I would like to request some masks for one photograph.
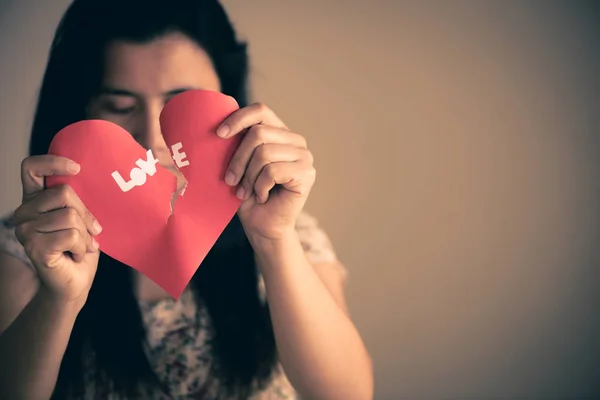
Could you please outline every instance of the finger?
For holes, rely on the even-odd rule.
[[[48,234],[44,234],[48,241],[47,244],[49,255],[59,255],[62,253],[69,252],[74,261],[78,263],[82,261],[87,253],[87,246],[85,238],[81,234],[79,230],[75,229],[68,229],[61,231],[55,232]]]
[[[252,195],[255,182],[264,167],[272,163],[283,162],[294,162],[306,158],[312,157],[307,149],[301,149],[287,145],[275,144],[265,144],[256,148],[252,156],[236,194],[240,199],[244,200],[248,198]]]
[[[36,219],[23,222],[17,225],[15,229],[17,240],[25,246],[27,242],[31,241],[31,238],[39,234],[47,234],[60,231],[72,229],[77,229],[85,240],[88,252],[93,252],[97,249],[98,245],[88,232],[86,227],[78,212],[71,208],[65,208],[38,215]]]
[[[102,228],[95,217],[91,213],[83,203],[79,197],[71,187],[67,185],[59,185],[42,191],[25,203],[15,211],[15,219],[18,221],[25,221],[37,218],[39,214],[48,213],[48,212],[64,208],[71,208],[77,211],[84,223],[89,233],[93,235],[97,235],[101,232]]]
[[[23,198],[35,193],[44,189],[44,179],[46,176],[59,175],[75,175],[79,172],[80,168],[79,164],[67,158],[53,155],[43,155],[39,156],[26,157],[21,164],[21,177],[23,192]]]
[[[73,260],[78,263],[82,261],[87,253],[87,246],[85,241],[78,229],[68,229],[50,233],[35,233],[31,239],[32,244],[29,246],[31,254],[27,254],[34,260],[37,260],[49,268],[54,268],[58,266],[60,260],[64,255],[65,251],[71,253]]]
[[[71,229],[77,229],[85,241],[88,253],[93,253],[97,248],[97,243],[93,237],[89,233],[85,224],[78,211],[70,207],[68,208],[64,208],[41,214],[35,222],[35,226],[33,228],[38,233],[49,233]]]
[[[267,202],[269,196],[269,192],[277,185],[281,185],[282,189],[295,193],[300,196],[306,194],[314,182],[316,174],[315,168],[303,161],[272,163],[263,168],[256,181],[253,188],[256,195],[256,201],[261,204]]]
[[[226,118],[220,125],[217,130],[217,134],[223,138],[229,138],[257,124],[261,124],[287,130],[288,128],[278,116],[268,107],[262,103],[254,103],[252,105],[239,109]]]
[[[306,139],[301,135],[284,130],[263,125],[253,125],[250,129],[240,144],[233,156],[229,164],[228,169],[225,175],[225,182],[231,186],[235,186],[240,182],[255,149],[260,146],[266,144],[285,144],[300,148],[307,148]]]

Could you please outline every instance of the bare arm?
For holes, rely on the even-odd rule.
[[[55,297],[47,296],[45,291],[41,290],[33,271],[19,260],[4,253],[0,253],[0,302],[2,306],[0,317],[0,359],[2,363],[0,370],[0,398],[33,400],[50,398],[55,386],[59,369],[75,320],[80,308],[77,304],[57,301]]]
[[[23,203],[15,210],[12,220],[15,226],[15,235],[35,269],[36,273],[22,261],[4,252],[0,252],[0,374],[0,398],[32,400],[50,399],[55,387],[61,363],[77,316],[86,301],[96,270],[99,256],[98,243],[92,238],[102,229],[74,191],[65,185],[44,189],[44,177],[54,175],[75,175],[81,170],[77,164],[63,157],[46,155],[28,157],[21,163],[21,177],[23,188]]]
[[[298,239],[293,233],[278,242],[266,242],[254,241],[253,246],[256,252],[259,265],[264,278],[277,346],[282,365],[290,381],[303,399],[325,399],[364,400],[373,398],[373,384],[371,360],[359,334],[348,315],[343,294],[341,279],[337,279],[330,265],[328,270],[309,263]]]
[[[236,189],[235,193],[242,203],[237,213],[256,254],[256,258],[264,280],[279,357],[289,380],[303,399],[336,400],[368,400],[373,398],[373,382],[371,360],[359,334],[346,311],[341,282],[310,263],[303,249],[296,227],[301,212],[316,178],[313,154],[308,150],[306,138],[289,130],[286,125],[273,111],[263,104],[256,103],[231,113],[219,126],[216,134],[226,139],[245,132],[224,176],[225,182]]]

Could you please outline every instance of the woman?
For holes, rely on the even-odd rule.
[[[21,399],[75,398],[216,399],[272,399],[301,397],[307,399],[367,399],[372,397],[372,369],[369,356],[347,312],[343,292],[344,270],[315,220],[301,211],[315,177],[311,154],[303,137],[293,132],[264,104],[247,104],[246,79],[248,62],[245,44],[238,42],[226,14],[216,0],[75,0],[61,21],[52,46],[32,130],[29,156],[22,164],[23,202],[9,219],[4,220],[0,232],[0,398]],[[229,116],[216,132],[226,140],[248,130],[224,178],[245,201],[204,261],[182,296],[177,302],[146,277],[102,253],[94,239],[102,227],[69,186],[44,189],[44,175],[78,173],[79,165],[67,159],[45,155],[53,136],[67,124],[87,118],[107,119],[126,128],[143,147],[153,150],[164,167],[173,167],[159,128],[159,113],[168,98],[188,89],[218,90],[235,98],[241,108]]]

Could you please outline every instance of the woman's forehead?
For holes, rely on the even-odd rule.
[[[103,86],[114,89],[149,95],[156,95],[186,88],[202,88],[212,90],[220,90],[219,80],[208,53],[186,36],[178,33],[170,33],[148,42],[142,43],[123,41],[116,41],[110,44],[106,50]]]

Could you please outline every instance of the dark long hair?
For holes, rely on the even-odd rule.
[[[217,0],[75,0],[62,18],[53,41],[41,89],[31,134],[30,155],[45,154],[55,134],[69,124],[86,118],[85,107],[101,83],[105,48],[112,41],[122,39],[143,43],[169,32],[180,32],[192,39],[210,55],[220,80],[223,92],[234,97],[242,107],[247,104],[247,83],[248,57],[245,43],[237,41],[234,30],[225,12]],[[212,359],[211,376],[218,378],[224,395],[247,398],[254,388],[264,386],[268,381],[276,364],[277,355],[268,307],[260,298],[258,290],[258,275],[253,252],[238,218],[234,217],[205,259],[190,283],[198,307],[206,307],[214,331],[210,345]],[[141,312],[134,293],[132,269],[101,253],[97,273],[86,304],[78,315],[61,367],[53,397],[62,399],[69,393],[79,396],[83,387],[84,358],[88,350],[94,354],[97,384],[105,384],[127,396],[135,396],[140,383],[161,386],[146,357],[143,345],[145,331]]]

